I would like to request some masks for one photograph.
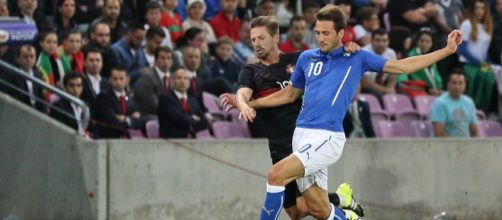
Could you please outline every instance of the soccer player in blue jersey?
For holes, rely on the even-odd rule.
[[[327,192],[327,167],[335,163],[340,157],[346,140],[343,131],[343,119],[359,83],[365,71],[385,72],[395,74],[403,73],[408,74],[424,68],[456,52],[458,46],[461,42],[461,33],[457,30],[451,32],[448,36],[447,46],[429,54],[407,58],[402,60],[388,60],[364,51],[359,51],[353,54],[345,53],[339,40],[344,36],[345,21],[343,12],[336,6],[328,4],[318,12],[315,32],[320,48],[305,51],[300,55],[291,78],[291,85],[271,95],[250,102],[248,106],[241,106],[239,116],[251,121],[256,115],[254,108],[273,107],[295,102],[304,93],[302,109],[297,119],[292,145],[294,153],[274,164],[268,174],[267,193],[260,217],[260,220],[277,219],[282,206],[285,185],[292,181],[296,180],[299,189],[307,203],[310,214],[319,219],[345,219],[343,211],[329,203]]]

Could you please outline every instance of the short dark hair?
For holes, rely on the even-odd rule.
[[[105,25],[109,27],[111,29],[109,25],[106,23],[102,21],[98,22],[90,25],[92,26],[89,28],[89,33],[93,33],[95,32],[98,25]]]
[[[227,44],[232,46],[233,48],[234,44],[231,38],[227,37],[222,37],[219,39],[218,40],[215,45],[215,48],[219,47],[219,46]]]
[[[127,70],[124,66],[120,65],[119,65],[112,67],[110,70],[110,76],[112,75],[113,71],[125,72],[127,77],[128,75],[129,77]]]
[[[317,2],[313,1],[309,1],[305,2],[305,4],[302,4],[302,12],[304,12],[308,9],[313,8],[320,8],[320,6]]]
[[[174,76],[174,74],[180,70],[184,70],[186,74],[187,69],[185,67],[181,66],[178,66],[173,69],[172,70],[170,73],[170,77]]]
[[[18,47],[17,48],[15,51],[15,58],[19,58],[21,56],[21,52],[23,48],[28,47],[26,48],[30,48],[34,50],[35,50],[35,54],[36,53],[36,49],[33,45],[29,44],[25,44],[21,45]]]
[[[253,18],[250,23],[251,29],[259,27],[266,27],[268,33],[272,36],[279,34],[279,27],[278,22],[276,16],[260,16]]]
[[[56,37],[58,36],[56,32],[54,31],[44,31],[46,32],[42,32],[38,37],[39,42],[40,42],[44,41],[47,37],[48,36],[52,34],[56,35]]]
[[[72,30],[65,31],[62,36],[63,37],[63,41],[64,40],[68,39],[70,35],[77,34],[81,35],[82,37],[82,33],[79,30],[75,29],[70,29]]]
[[[154,53],[155,59],[155,61],[158,57],[160,53],[160,52],[164,52],[170,54],[172,54],[172,52],[171,48],[170,48],[166,46],[162,46],[158,48],[157,48]]]
[[[290,21],[289,25],[290,27],[292,26],[294,22],[300,21],[304,21],[305,20],[303,16],[297,15],[295,15]]]
[[[388,35],[388,33],[385,29],[381,28],[376,28],[378,29],[373,30],[371,34],[372,39],[373,38],[378,35],[379,36]]]
[[[73,71],[70,72],[64,75],[63,80],[63,86],[66,87],[69,83],[71,81],[75,79],[82,79],[82,76],[80,74]]]
[[[360,24],[365,20],[371,19],[371,16],[378,13],[377,12],[376,9],[370,6],[366,6],[360,9],[359,9],[356,15],[357,22]]]
[[[154,10],[160,10],[162,13],[162,7],[159,3],[154,1],[152,1],[148,2],[145,6],[145,15],[149,12],[147,11]]]
[[[139,30],[143,30],[144,32],[145,28],[144,25],[141,24],[137,22],[130,22],[127,26],[127,27],[126,31],[129,32],[133,32]]]
[[[463,69],[456,67],[452,69],[448,75],[447,80],[448,83],[451,79],[451,76],[456,75],[465,76]]]
[[[98,53],[102,56],[101,52],[102,53],[101,49],[100,49],[96,47],[89,47],[91,48],[87,49],[84,55],[84,59],[88,59],[87,58],[90,53]]]
[[[152,39],[156,36],[161,36],[163,38],[167,37],[164,31],[161,27],[154,27],[150,26],[146,33],[146,39]]]
[[[327,5],[320,9],[316,17],[318,21],[332,21],[334,25],[335,31],[338,32],[341,30],[346,28],[346,24],[345,17],[344,13],[339,7],[332,4],[327,4]]]

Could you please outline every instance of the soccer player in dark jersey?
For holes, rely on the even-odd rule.
[[[359,51],[353,54],[348,54],[344,52],[340,42],[344,35],[345,19],[343,12],[336,6],[328,4],[319,11],[315,28],[316,38],[321,48],[306,50],[300,55],[291,78],[291,85],[271,95],[251,101],[247,108],[240,107],[240,116],[252,121],[256,113],[253,108],[263,108],[279,106],[295,102],[303,93],[303,101],[302,108],[297,120],[292,142],[294,153],[273,165],[268,174],[267,183],[267,193],[259,220],[275,220],[279,214],[284,196],[285,185],[295,180],[307,204],[310,214],[319,219],[346,219],[345,213],[328,201],[327,184],[328,178],[327,173],[328,167],[335,163],[341,156],[345,142],[345,136],[343,132],[343,119],[358,85],[365,71],[385,72],[395,74],[403,73],[408,74],[424,68],[456,52],[462,40],[462,33],[456,29],[448,35],[447,45],[442,49],[423,55],[411,57],[400,60],[388,60],[365,51]]]
[[[278,47],[279,35],[277,20],[274,16],[262,16],[254,18],[251,22],[251,40],[260,63],[247,65],[240,71],[238,83],[239,87],[235,100],[233,96],[226,94],[222,95],[222,99],[227,105],[229,99],[233,99],[233,105],[242,106],[246,106],[251,98],[256,99],[264,97],[287,87],[290,83],[290,78],[300,53],[280,54]],[[301,107],[302,101],[299,99],[292,103],[272,108],[259,109],[258,113],[265,123],[270,152],[273,164],[288,156],[292,153],[292,139],[295,126],[295,121],[300,111]],[[283,206],[288,214],[293,219],[298,219],[304,216],[308,213],[308,209],[298,190],[296,183],[293,181],[286,186]],[[339,194],[343,191],[351,197],[352,191],[347,184],[343,184],[337,192],[330,195],[334,203],[339,204]],[[364,211],[360,205],[354,200],[353,208],[360,216],[364,215]],[[354,52],[360,47],[356,44],[348,44],[346,49]]]

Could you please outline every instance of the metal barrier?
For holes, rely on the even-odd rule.
[[[23,90],[16,87],[9,82],[0,78],[0,84],[4,84],[15,91],[31,97],[42,103],[46,106],[52,110],[55,110],[71,118],[76,119],[79,124],[78,133],[83,136],[84,134],[84,129],[86,129],[89,123],[90,117],[90,110],[88,106],[81,100],[69,94],[62,90],[48,84],[40,79],[37,78],[26,73],[22,70],[0,59],[0,68],[6,69],[8,73],[0,73],[1,74],[13,74],[14,76],[21,77],[34,83],[46,90],[56,95],[60,98],[64,99],[79,106],[82,110],[82,116],[81,120],[75,118],[74,115],[52,105],[53,104],[47,101],[31,95],[27,92]]]

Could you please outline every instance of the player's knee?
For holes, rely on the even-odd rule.
[[[308,207],[309,214],[315,217],[316,218],[321,219],[325,219],[328,217],[329,217],[331,211],[330,207],[321,206],[317,205],[312,205],[311,203]]]
[[[282,174],[281,170],[275,166],[274,166],[269,170],[267,178],[268,182],[271,185],[280,186],[284,186],[288,183],[284,183],[284,179],[281,174]]]

